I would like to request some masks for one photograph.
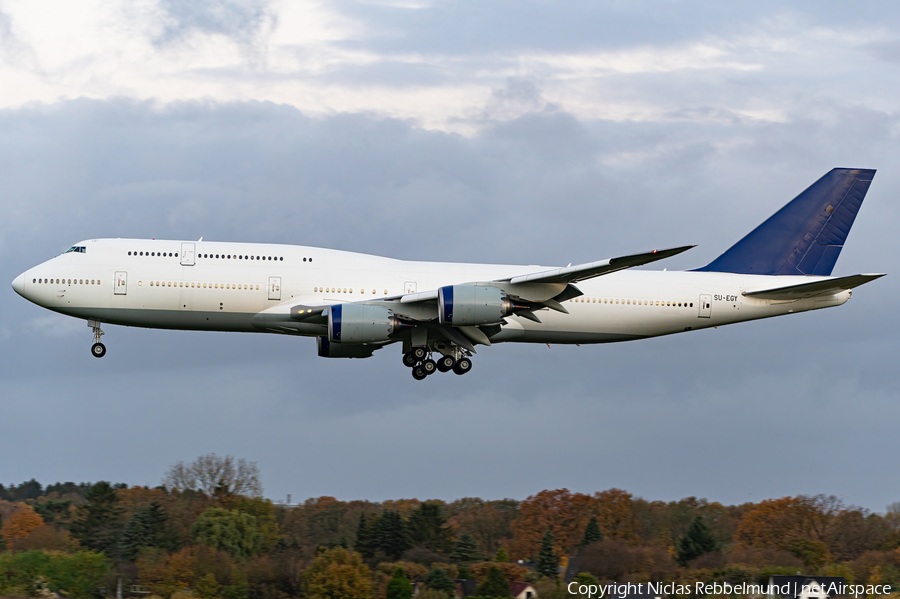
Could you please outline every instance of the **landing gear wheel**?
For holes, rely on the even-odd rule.
[[[412,375],[415,380],[422,380],[426,378],[428,374],[422,365],[417,365],[412,370]]]
[[[405,366],[412,368],[419,362],[419,359],[414,356],[414,352],[410,351],[403,355],[402,361]]]
[[[468,358],[464,357],[457,361],[457,362],[453,368],[454,373],[458,375],[462,375],[470,371],[472,367],[472,361]]]
[[[437,371],[437,365],[435,361],[428,359],[423,362],[421,366],[428,376],[432,374]]]
[[[457,361],[451,356],[442,356],[437,362],[437,369],[443,373],[448,372],[453,369]]]
[[[417,362],[425,359],[428,353],[426,348],[422,347],[414,347],[409,353],[414,356]]]
[[[91,351],[92,355],[98,358],[104,357],[107,351],[105,345],[99,342],[92,344]]]

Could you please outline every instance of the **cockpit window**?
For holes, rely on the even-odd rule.
[[[79,253],[86,253],[86,247],[84,246],[74,246],[70,248],[64,253],[70,253],[74,252]]]

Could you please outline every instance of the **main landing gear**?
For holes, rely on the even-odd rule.
[[[426,347],[416,347],[403,355],[402,361],[404,365],[412,369],[412,377],[417,380],[422,380],[437,371],[442,372],[452,371],[458,375],[464,374],[470,371],[472,367],[472,360],[458,349],[455,355],[442,355],[436,361],[428,357],[431,352]]]
[[[107,351],[106,347],[100,340],[105,333],[101,330],[100,325],[101,323],[97,321],[88,321],[88,326],[91,327],[94,335],[93,338],[94,343],[91,347],[91,352],[94,357],[101,358],[105,356]]]

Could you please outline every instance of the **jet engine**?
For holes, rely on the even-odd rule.
[[[469,285],[454,285],[440,288],[438,295],[438,307],[439,319],[442,324],[454,326],[469,326],[495,324],[501,323],[504,316],[510,315],[515,307],[499,288]]]
[[[386,307],[369,305],[348,303],[331,306],[328,310],[328,338],[332,343],[349,344],[374,343],[389,341],[391,335],[399,326],[393,312]]]

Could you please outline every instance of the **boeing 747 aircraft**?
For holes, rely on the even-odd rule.
[[[17,293],[41,307],[86,321],[94,335],[91,351],[98,359],[106,354],[100,323],[163,329],[274,333],[316,337],[319,357],[364,359],[386,345],[401,343],[404,363],[418,381],[437,371],[464,374],[471,370],[476,347],[505,342],[588,344],[634,340],[841,305],[851,298],[850,290],[884,275],[871,273],[832,278],[831,274],[876,170],[835,168],[712,262],[691,272],[628,270],[685,252],[690,246],[653,251],[560,268],[479,264],[417,262],[304,246],[218,242],[127,239],[96,239],[79,242],[64,253],[24,272],[11,284]]]

